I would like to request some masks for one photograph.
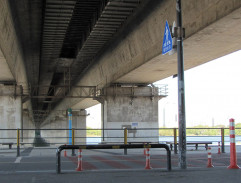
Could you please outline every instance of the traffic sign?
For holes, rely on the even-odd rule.
[[[164,35],[163,39],[162,52],[163,55],[167,53],[172,50],[172,38],[168,23],[167,19],[166,21]]]

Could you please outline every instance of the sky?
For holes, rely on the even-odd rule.
[[[211,127],[217,125],[223,125],[228,126],[230,118],[234,118],[236,123],[241,123],[241,50],[233,53],[209,62],[199,66],[185,71],[185,94],[186,116],[186,127],[191,127],[199,125],[206,125]],[[178,105],[178,96],[177,78],[169,77],[154,83],[155,84],[168,84],[168,97],[164,98],[159,101],[159,127],[178,127],[178,119],[177,115]],[[87,109],[90,114],[87,118],[87,126],[94,128],[101,128],[101,108],[100,104]],[[184,61],[185,63],[185,56]]]

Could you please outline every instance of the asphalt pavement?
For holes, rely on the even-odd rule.
[[[151,149],[151,170],[145,170],[146,162],[145,156],[143,154],[143,149],[128,150],[128,155],[123,155],[123,150],[118,149],[112,150],[83,150],[83,171],[77,172],[75,170],[77,166],[77,156],[71,156],[71,151],[67,151],[67,157],[64,157],[64,153],[62,151],[61,164],[61,174],[56,174],[56,148],[38,148],[26,147],[21,149],[21,156],[16,158],[16,149],[0,148],[0,183],[14,183],[18,182],[22,183],[62,183],[60,182],[69,183],[81,182],[86,183],[136,183],[162,182],[173,183],[171,182],[186,183],[192,182],[199,183],[207,183],[211,182],[226,183],[230,182],[235,183],[241,183],[241,169],[226,169],[230,163],[229,146],[225,148],[225,153],[221,154],[217,154],[218,150],[214,145],[212,148],[212,163],[215,168],[207,168],[207,152],[204,147],[201,147],[196,151],[194,147],[188,147],[187,156],[187,170],[181,170],[178,165],[178,156],[172,152],[172,171],[167,171],[166,154],[165,150],[161,149]],[[237,146],[237,164],[241,166],[241,146]]]

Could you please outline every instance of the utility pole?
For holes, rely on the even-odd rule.
[[[178,106],[179,134],[179,147],[178,145],[179,153],[179,165],[181,169],[185,169],[187,168],[186,159],[186,126],[185,107],[185,92],[184,77],[183,48],[183,37],[184,33],[182,26],[182,21],[181,4],[181,0],[176,0],[177,23],[177,44],[178,72]]]

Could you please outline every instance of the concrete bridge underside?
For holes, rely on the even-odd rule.
[[[136,25],[130,25],[130,31],[125,34],[121,37],[104,53],[100,57],[97,62],[84,76],[78,83],[80,85],[95,85],[101,87],[114,83],[151,83],[170,76],[177,74],[177,55],[162,55],[161,50],[163,38],[164,24],[167,19],[170,25],[176,19],[175,8],[170,8],[175,6],[175,1],[165,1],[147,16],[143,22],[136,22]],[[186,31],[186,37],[184,41],[184,60],[185,70],[192,68],[241,49],[241,32],[239,31],[241,28],[241,2],[239,1],[213,1],[183,1],[183,25]],[[65,108],[68,106],[75,108],[86,108],[98,103],[89,99],[83,100],[63,100],[57,109]]]
[[[95,56],[91,66],[83,72],[76,83],[76,85],[85,86],[96,86],[101,89],[114,83],[135,83],[148,84],[175,74],[177,74],[177,55],[162,55],[161,51],[164,32],[165,21],[168,20],[169,24],[176,20],[176,0],[163,0],[153,4],[149,3],[148,8],[135,14],[130,21],[126,23],[124,29],[117,33],[109,43]],[[184,41],[184,51],[185,69],[189,69],[217,58],[241,49],[241,23],[241,0],[185,0],[182,5],[183,19],[183,25],[186,31],[186,37]],[[27,56],[24,54],[29,51],[21,45],[19,35],[17,31],[19,28],[13,23],[17,20],[10,12],[10,8],[7,1],[0,1],[0,11],[3,16],[0,16],[0,62],[1,66],[0,75],[0,79],[3,83],[8,81],[14,82],[18,85],[23,85],[23,90],[27,89],[29,80],[38,80],[41,84],[40,78],[29,78],[26,70],[37,75],[41,75],[41,69],[37,69],[33,66],[40,63],[36,61],[41,56],[33,53],[41,47],[32,43],[33,48]],[[66,98],[58,102],[54,109],[56,111],[65,110],[70,107],[77,110],[84,109],[99,103],[97,100],[87,99],[74,99]],[[27,109],[31,110],[33,101],[29,101],[24,103],[23,109]],[[50,118],[56,116],[53,111],[46,120],[47,123],[53,120]],[[30,32],[28,40],[32,39],[36,36],[34,32]],[[34,60],[30,66],[25,60]],[[48,72],[48,67],[44,67],[43,71]],[[79,92],[74,89],[69,93],[74,93]],[[31,6],[38,6],[37,1]],[[41,25],[34,24],[36,27]]]

